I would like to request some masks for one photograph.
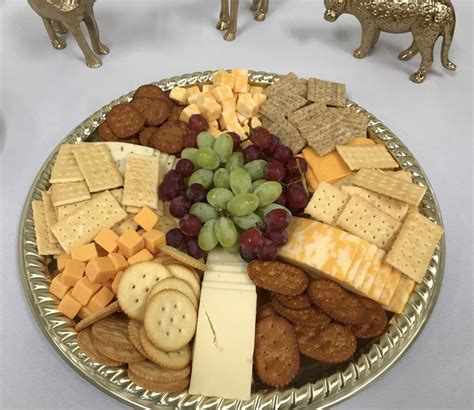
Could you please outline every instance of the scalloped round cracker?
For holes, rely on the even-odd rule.
[[[190,285],[185,281],[177,277],[171,277],[163,280],[156,284],[148,294],[147,299],[147,304],[151,299],[152,297],[158,293],[163,290],[168,289],[176,290],[186,295],[190,300],[194,306],[196,311],[198,308],[198,299],[196,295]]]
[[[129,368],[134,374],[148,381],[157,383],[162,382],[166,383],[174,381],[181,380],[188,377],[192,368],[189,366],[179,370],[173,370],[164,368],[148,360],[144,361],[135,363],[130,363]]]
[[[165,266],[169,271],[172,276],[180,279],[184,281],[189,284],[196,296],[199,297],[200,293],[201,283],[200,285],[200,280],[196,277],[196,273],[187,267],[180,264],[170,264]]]
[[[115,301],[102,309],[92,314],[79,322],[75,327],[75,332],[79,332],[88,327],[101,320],[106,318],[119,311],[120,307],[117,301]]]
[[[97,349],[100,353],[114,360],[127,363],[140,362],[146,359],[144,356],[140,354],[140,352],[134,348],[132,349],[127,349],[119,348],[112,346],[106,344],[95,338],[94,337],[94,342]]]
[[[168,255],[185,264],[197,269],[204,271],[206,270],[206,266],[204,262],[200,260],[194,258],[185,253],[182,252],[177,249],[167,245],[160,246],[160,251]]]
[[[126,349],[131,350],[135,348],[128,338],[128,319],[117,317],[108,317],[97,322],[92,325],[92,333],[94,338],[107,345],[122,349]]]
[[[136,320],[131,320],[129,321],[128,328],[128,335],[131,342],[138,351],[144,356],[148,358],[148,357],[141,343],[139,335],[140,329],[142,327],[142,323]]]
[[[86,328],[78,334],[77,339],[78,345],[81,351],[84,353],[93,361],[103,365],[108,366],[116,367],[121,366],[126,363],[114,360],[100,353],[96,347],[93,338],[91,328]]]
[[[150,391],[157,392],[177,393],[182,391],[188,387],[190,379],[187,377],[180,380],[168,382],[152,382],[141,377],[128,370],[128,378],[138,386]]]
[[[165,266],[151,261],[141,262],[131,266],[125,270],[123,275],[119,283],[117,291],[117,299],[121,308],[130,318],[138,320],[143,320],[147,296],[148,292],[161,280],[171,276],[171,274]]]

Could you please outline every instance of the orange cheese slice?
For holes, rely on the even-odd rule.
[[[388,305],[382,306],[387,310],[397,313],[402,313],[409,298],[415,286],[415,282],[407,276],[403,275],[402,274],[394,294]]]
[[[349,270],[346,275],[347,276],[341,277],[336,278],[338,279],[347,283],[347,284],[352,286],[355,275],[358,272],[366,254],[369,246],[369,242],[363,239],[360,246]]]
[[[382,293],[379,299],[381,304],[388,304],[393,296],[396,290],[398,284],[402,275],[401,272],[394,268],[393,268],[390,274],[390,276],[386,283]]]
[[[365,274],[361,273],[356,275],[354,282],[354,287],[358,290],[365,295],[368,295],[374,281],[385,257],[385,252],[382,250],[377,248],[373,259],[370,265]]]
[[[368,291],[368,296],[373,300],[380,302],[381,295],[390,276],[392,269],[391,265],[383,261],[375,279],[374,280],[369,292]]]
[[[323,156],[319,156],[311,147],[307,147],[303,149],[303,155],[308,164],[314,172],[315,176],[319,182],[325,181],[326,182],[332,183],[350,174],[351,172],[336,150]]]

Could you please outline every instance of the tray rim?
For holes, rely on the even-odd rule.
[[[403,314],[394,316],[395,319],[405,318],[409,325],[408,336],[395,326],[396,320],[392,319],[390,329],[381,338],[386,337],[394,326],[398,331],[400,338],[408,337],[390,350],[389,355],[377,353],[382,356],[371,365],[371,361],[367,357],[381,341],[373,344],[369,352],[361,353],[360,356],[365,359],[368,375],[356,373],[356,380],[351,384],[344,381],[344,375],[352,365],[355,370],[355,364],[351,360],[346,369],[299,388],[291,388],[284,391],[269,391],[270,401],[264,397],[265,393],[257,393],[256,408],[269,408],[280,406],[291,408],[326,408],[344,401],[365,388],[391,368],[411,346],[419,336],[432,313],[438,298],[443,278],[446,254],[445,235],[442,236],[437,249],[434,273],[429,270],[421,285],[417,285]],[[127,405],[139,408],[168,408],[178,405],[189,408],[214,400],[210,398],[202,398],[186,403],[181,396],[190,396],[184,393],[165,405],[161,403],[171,396],[162,393],[141,396],[155,400],[144,406],[143,399],[137,402],[136,392],[115,391],[96,373],[93,379],[85,372],[86,365],[79,366],[71,357],[73,353],[55,341],[46,325],[44,316],[36,302],[35,295],[31,290],[27,257],[28,252],[25,245],[34,246],[36,242],[28,240],[25,230],[31,214],[31,203],[45,172],[52,166],[52,162],[60,146],[65,143],[82,141],[92,133],[113,105],[131,100],[132,91],[108,103],[84,120],[60,141],[41,166],[28,192],[22,212],[19,226],[18,247],[19,270],[26,299],[36,322],[52,347],[59,353],[60,357],[84,379],[105,393]],[[355,103],[349,101],[349,105],[354,107],[369,118],[369,133],[383,142],[392,153],[396,150],[401,153],[400,157],[410,161],[428,190],[429,198],[423,200],[423,204],[428,203],[427,210],[440,226],[444,227],[440,207],[428,177],[421,166],[406,146],[393,132],[374,116]],[[214,71],[204,71],[177,76],[152,83],[166,90],[176,86],[198,84],[207,82]],[[255,83],[271,83],[278,79],[280,75],[266,72],[249,70],[250,80]],[[318,392],[311,391],[311,387],[322,381],[325,393],[318,400]],[[215,398],[213,403],[206,403],[216,408],[227,405],[229,401]],[[408,308],[413,308],[415,312],[420,311],[411,325],[406,312]],[[306,397],[298,397],[298,391],[309,385]],[[64,340],[68,339],[76,333],[68,331]],[[241,403],[241,408],[254,408]],[[336,390],[334,386],[339,383],[343,385]],[[158,402],[154,399],[159,395],[163,396]],[[124,374],[123,370],[118,372],[117,377]],[[32,255],[37,259],[43,259],[37,255]],[[396,144],[391,149],[389,143]],[[33,260],[33,267],[38,267]],[[99,369],[106,366],[95,366]]]

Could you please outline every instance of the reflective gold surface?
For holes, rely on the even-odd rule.
[[[455,29],[455,13],[454,8],[450,0],[325,0],[325,17],[327,21],[333,22],[342,14],[346,13],[354,15],[360,22],[362,27],[362,38],[360,47],[354,51],[354,58],[364,58],[378,41],[380,32],[399,33],[412,32],[413,41],[409,48],[399,53],[399,59],[407,61],[419,53],[421,54],[421,63],[418,71],[411,76],[411,80],[416,83],[422,83],[431,67],[433,62],[433,49],[437,39],[443,36],[443,42],[441,52],[441,62],[445,68],[452,71],[456,70],[456,65],[450,61],[448,56]]]
[[[301,370],[292,385],[279,391],[264,389],[262,385],[255,383],[252,388],[253,393],[250,401],[244,403],[214,398],[191,396],[186,393],[176,394],[149,393],[131,382],[122,368],[111,368],[94,363],[78,349],[75,332],[70,321],[57,312],[57,301],[48,292],[50,279],[46,269],[48,260],[38,255],[33,225],[31,203],[32,199],[41,199],[41,191],[48,187],[50,173],[59,145],[46,161],[34,181],[25,203],[19,230],[19,256],[20,274],[28,301],[34,316],[46,338],[65,361],[85,379],[106,393],[136,408],[172,408],[178,406],[187,409],[201,408],[212,409],[272,409],[328,407],[348,398],[369,384],[390,368],[414,341],[429,317],[437,299],[443,276],[445,253],[444,237],[437,248],[422,283],[416,287],[403,313],[392,317],[389,328],[385,334],[368,344],[358,346],[358,352],[351,362],[340,365],[323,365],[313,361],[303,361]],[[402,169],[410,171],[415,182],[429,188],[421,204],[422,213],[442,225],[440,210],[427,177],[407,147],[384,125],[376,118],[354,103],[348,103],[369,118],[369,134],[383,142],[399,163]],[[100,109],[74,129],[61,143],[73,143],[96,137],[97,128],[113,105],[131,100],[132,91]],[[207,83],[211,82],[212,72],[208,71],[169,78],[158,83],[164,90],[179,86]],[[257,84],[269,84],[278,79],[278,75],[264,72],[251,72],[251,82]]]

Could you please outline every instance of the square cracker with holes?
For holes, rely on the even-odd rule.
[[[345,230],[374,244],[381,249],[386,250],[390,248],[401,225],[399,221],[386,214],[368,202],[356,195],[351,197],[346,206],[338,218],[336,224]]]
[[[306,207],[304,212],[317,219],[327,224],[334,225],[349,200],[350,196],[339,189],[326,182],[322,181],[318,186]]]
[[[358,170],[362,168],[368,168],[391,169],[398,168],[398,164],[391,155],[384,144],[376,144],[374,145],[366,145],[356,146],[342,145],[335,147],[338,153],[351,170]]]
[[[79,182],[56,183],[51,185],[51,201],[54,206],[58,206],[70,204],[83,201],[90,199],[91,196],[87,186],[84,181],[77,181]]]
[[[391,249],[387,256],[387,262],[418,283],[422,281],[434,252],[439,241],[444,232],[441,226],[436,224],[416,211],[411,211],[407,216]]]
[[[74,154],[74,150],[77,145],[73,144],[64,144],[60,146],[60,147],[55,161],[52,170],[50,178],[50,183],[59,183],[83,181],[84,178],[75,158]]]
[[[42,201],[38,200],[33,200],[32,205],[33,217],[36,240],[38,252],[39,254],[44,256],[49,255],[56,255],[61,254],[62,250],[58,243],[53,243],[49,241],[49,235],[48,237],[49,230],[46,222],[45,213]]]

